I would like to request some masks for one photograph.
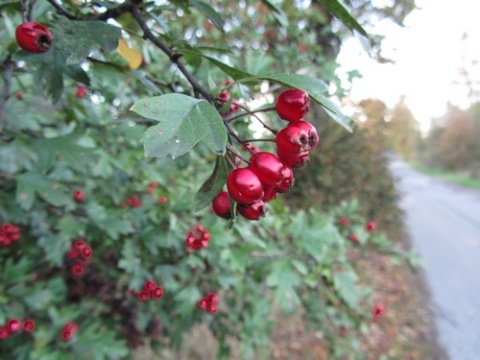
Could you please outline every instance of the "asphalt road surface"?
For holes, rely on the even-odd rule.
[[[397,179],[398,187],[402,195],[401,207],[404,208],[406,225],[412,244],[425,262],[425,279],[431,295],[431,306],[433,310],[440,344],[447,352],[451,360],[480,360],[480,192],[461,188],[422,174],[415,171],[399,160],[392,160],[391,171]]]

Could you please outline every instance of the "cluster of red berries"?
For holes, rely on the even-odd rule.
[[[185,243],[187,247],[189,252],[192,252],[198,249],[204,248],[208,246],[208,243],[210,239],[210,232],[205,229],[202,225],[196,225],[195,231],[191,230],[187,233],[187,235],[185,239]]]
[[[154,280],[149,279],[144,282],[144,284],[142,288],[136,295],[139,301],[143,301],[141,302],[147,301],[151,299],[154,300],[158,300],[162,298],[164,293],[163,288],[158,285]],[[135,291],[131,290],[130,291],[130,295],[135,295]]]
[[[302,119],[309,110],[309,97],[305,91],[297,89],[290,89],[281,93],[278,98],[275,107],[278,114],[282,119],[288,121],[288,125],[276,133],[275,141],[277,150],[276,154],[260,151],[256,147],[244,143],[244,147],[252,153],[247,167],[237,167],[229,173],[226,183],[227,191],[222,190],[214,199],[212,203],[213,212],[218,216],[227,219],[232,217],[230,199],[236,202],[238,213],[249,220],[257,220],[263,217],[266,212],[265,203],[275,199],[277,194],[288,191],[294,183],[293,169],[303,168],[309,162],[309,152],[317,146],[319,138],[315,127]]]
[[[15,34],[18,45],[23,49],[28,52],[38,54],[47,52],[50,48],[53,43],[53,36],[48,28],[38,23],[30,21],[31,22],[25,22],[21,24],[16,28],[16,32]]]
[[[9,223],[4,223],[0,229],[0,248],[2,247],[6,247],[13,243],[17,241],[21,238],[20,230],[19,227]]]
[[[75,192],[74,190],[73,198],[76,203],[83,203],[85,200],[85,195],[83,190],[76,190]]]
[[[212,293],[210,293],[199,300],[197,304],[199,309],[205,310],[210,313],[214,315],[217,311],[218,307],[218,298],[216,294]]]
[[[130,207],[134,208],[138,208],[142,206],[142,203],[139,197],[137,196],[131,196],[122,202],[120,205],[121,208]]]
[[[93,253],[92,248],[83,240],[78,240],[73,244],[71,249],[68,254],[68,258],[72,261],[71,273],[76,276],[79,276],[83,274],[85,270],[85,266],[88,265],[88,262],[91,257]]]
[[[13,318],[8,320],[6,325],[0,327],[0,340],[6,340],[12,335],[22,330],[29,333],[33,332],[35,329],[35,323],[32,319],[28,319],[22,322],[18,319]]]
[[[224,118],[225,117],[239,111],[240,107],[237,99],[233,99],[231,103],[230,104],[229,109],[225,112],[221,114]],[[218,102],[220,106],[224,106],[230,99],[230,94],[224,91],[217,95]],[[225,84],[227,86],[231,84],[230,80],[227,80]]]
[[[146,192],[148,194],[152,194],[154,190],[154,189],[158,187],[158,183],[154,182],[150,182],[148,185]]]
[[[78,325],[75,323],[71,321],[68,321],[64,326],[61,333],[61,339],[64,341],[69,341],[74,335],[77,331],[78,329]]]
[[[377,227],[377,223],[374,221],[369,221],[365,226],[365,230],[368,232],[373,232]],[[349,225],[350,224],[349,220],[345,217],[340,217],[338,221],[341,226],[345,227]],[[357,235],[353,233],[349,233],[351,234],[348,234],[347,238],[353,242],[358,243],[359,240]]]

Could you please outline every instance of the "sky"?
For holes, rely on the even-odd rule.
[[[338,59],[341,65],[338,74],[355,69],[359,70],[363,77],[353,81],[350,97],[354,102],[367,98],[377,98],[383,100],[389,107],[393,107],[404,94],[408,106],[423,129],[427,131],[431,117],[438,117],[445,113],[447,102],[452,103],[465,109],[469,105],[468,90],[465,86],[458,85],[459,69],[463,66],[470,64],[469,71],[473,77],[480,81],[480,63],[472,67],[471,60],[480,60],[480,0],[417,0],[418,10],[414,11],[407,17],[403,28],[385,20],[372,25],[372,32],[385,35],[386,39],[383,43],[383,55],[394,60],[395,64],[379,64],[370,58],[357,39],[353,38],[347,40],[341,51]],[[377,0],[378,3],[388,3],[388,0]]]

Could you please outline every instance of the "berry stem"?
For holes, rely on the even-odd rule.
[[[236,148],[232,146],[227,144],[227,150],[231,152],[235,157],[243,161],[248,164],[250,164],[250,162],[246,159],[238,152]]]
[[[264,109],[258,109],[254,111],[252,111],[246,107],[240,104],[237,105],[246,112],[244,113],[234,117],[227,120],[229,122],[239,117],[242,117],[248,114],[254,117],[267,129],[274,134],[278,132],[274,129],[273,129],[267,125],[264,121],[259,118],[256,113],[259,112],[263,112],[266,110]],[[266,108],[269,109],[271,108]]]
[[[22,21],[23,23],[27,22],[26,14],[27,10],[26,12],[25,0],[20,0],[21,9],[21,13]]]

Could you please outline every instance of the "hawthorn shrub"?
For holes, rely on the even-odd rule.
[[[228,337],[240,339],[245,359],[267,344],[273,307],[302,314],[307,326],[321,332],[329,342],[329,350],[336,357],[358,351],[360,345],[353,335],[337,340],[339,328],[363,328],[372,319],[368,289],[358,286],[354,263],[347,258],[350,247],[370,246],[391,250],[390,244],[361,213],[355,201],[320,211],[312,209],[292,211],[283,201],[292,194],[280,194],[292,186],[300,167],[311,169],[307,159],[319,149],[316,128],[303,119],[312,102],[327,110],[329,118],[351,132],[353,123],[327,96],[328,84],[307,74],[271,71],[271,57],[264,57],[259,66],[242,66],[250,39],[241,45],[233,39],[219,47],[214,37],[197,35],[199,21],[205,30],[221,32],[236,25],[234,7],[215,7],[197,0],[179,4],[135,1],[90,3],[11,1],[0,4],[2,15],[1,50],[4,90],[0,108],[0,353],[15,359],[127,359],[133,349],[147,342],[154,347],[181,348],[182,336],[196,323],[205,322],[220,342],[219,358],[229,356]],[[365,31],[337,1],[329,1],[327,9],[352,29],[366,36]],[[263,17],[272,16],[277,27],[284,30],[282,9],[266,1],[248,7],[247,15],[260,6]],[[300,106],[279,108],[274,99],[293,88]],[[210,210],[212,202],[229,182],[228,204],[222,203],[222,218]],[[46,27],[31,34],[24,23],[33,21]],[[236,169],[247,169],[248,176],[228,181]],[[252,48],[274,47],[268,35]],[[252,105],[251,98],[264,99],[260,107]],[[265,32],[261,22],[254,33]]]

